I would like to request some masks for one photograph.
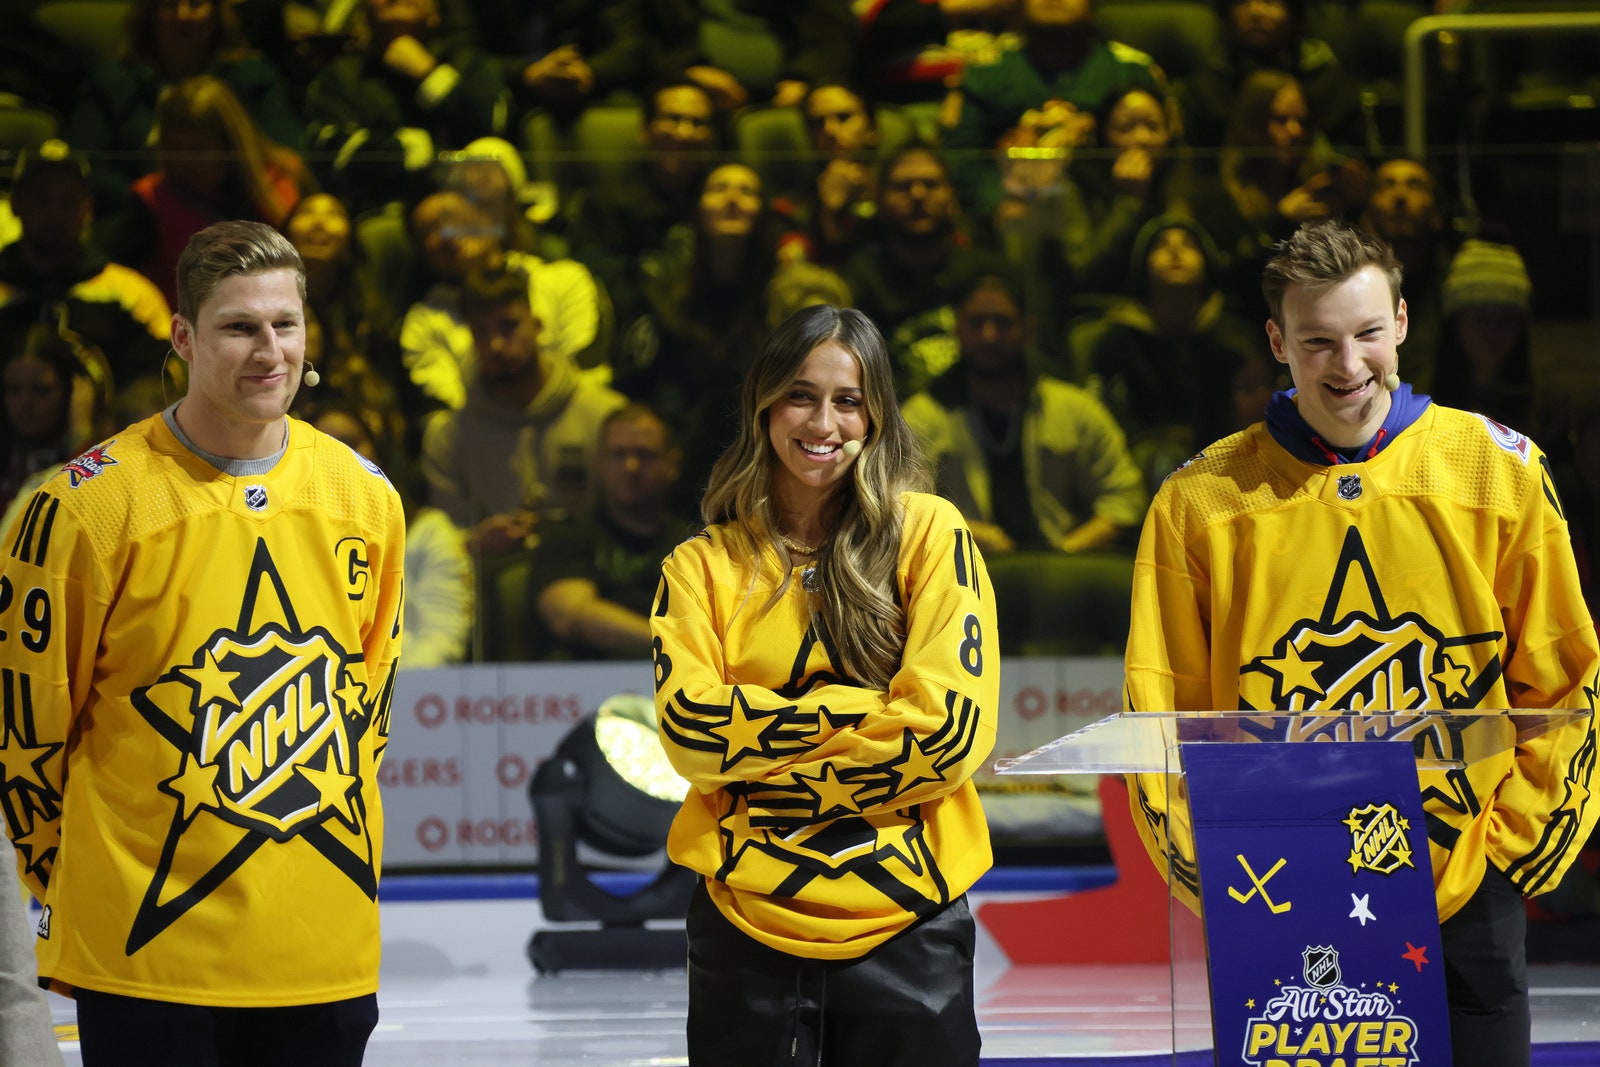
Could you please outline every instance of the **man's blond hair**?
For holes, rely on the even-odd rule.
[[[1388,282],[1394,309],[1398,310],[1401,293],[1402,267],[1389,244],[1381,239],[1338,220],[1305,223],[1289,238],[1278,243],[1264,270],[1262,288],[1272,321],[1282,330],[1284,295],[1291,286],[1298,286],[1313,292],[1321,292],[1340,284],[1368,266],[1376,267]]]

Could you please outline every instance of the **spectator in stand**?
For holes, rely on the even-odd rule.
[[[508,569],[502,577],[501,589],[513,582],[508,599],[511,614],[498,620],[501,640],[515,645],[490,659],[649,659],[651,650],[650,609],[660,581],[660,561],[698,527],[668,507],[680,472],[682,455],[665,420],[646,405],[633,403],[610,413],[600,426],[595,486],[598,496],[593,510],[545,526],[524,567]]]
[[[492,217],[460,191],[445,189],[426,196],[411,212],[411,231],[431,284],[422,299],[407,309],[400,329],[400,355],[410,380],[426,405],[454,410],[462,407],[476,373],[477,356],[462,304],[462,286],[474,270],[506,270],[526,279],[542,352],[574,367],[608,364],[611,327],[607,300],[588,270],[574,259],[546,262],[530,254],[506,251],[503,231]]]
[[[337,351],[386,372],[398,366],[398,314],[389,296],[379,291],[352,237],[352,223],[344,202],[332,194],[319,192],[303,197],[287,215],[282,230],[301,257],[305,269],[308,324],[314,319],[323,334],[322,348]],[[329,377],[329,368],[322,369],[324,380]]]
[[[967,67],[955,102],[944,117],[947,123],[942,146],[952,154],[963,201],[977,216],[988,220],[1001,199],[1001,173],[990,156],[977,156],[995,148],[1032,112],[1052,106],[1071,110],[1077,121],[1061,125],[1064,139],[1050,147],[1072,148],[1085,143],[1094,131],[1092,117],[1111,96],[1138,85],[1165,99],[1165,78],[1148,55],[1121,43],[1104,41],[1096,32],[1092,0],[1018,0],[1023,46],[1020,50],[1000,52],[992,63]]]
[[[1297,80],[1287,73],[1262,69],[1246,77],[1236,98],[1220,158],[1218,174],[1196,184],[1193,213],[1215,240],[1221,256],[1218,280],[1236,309],[1248,314],[1259,304],[1259,274],[1275,243],[1289,236],[1301,223],[1354,214],[1364,202],[1369,174],[1365,164],[1336,153],[1323,134]]]
[[[29,332],[23,345],[13,350],[0,369],[4,419],[0,423],[0,510],[9,516],[0,526],[0,534],[9,528],[10,507],[15,499],[25,501],[35,487],[111,428],[107,424],[109,393],[95,383],[70,343],[48,326],[38,325]]]
[[[122,208],[134,180],[154,168],[156,161],[147,151],[154,143],[157,102],[169,87],[196,75],[209,74],[224,82],[268,138],[294,151],[303,149],[303,123],[292,105],[277,68],[251,49],[240,28],[233,4],[226,0],[135,0],[129,7],[121,56],[96,65],[84,80],[65,128],[68,141],[94,158],[93,187],[103,214]]]
[[[1123,293],[1129,279],[1128,264],[1139,229],[1157,215],[1186,210],[1194,181],[1186,152],[1175,143],[1175,122],[1169,101],[1137,86],[1112,96],[1095,116],[1096,138],[1092,148],[1079,149],[1066,158],[1014,161],[1008,166],[1006,197],[996,214],[1001,242],[1012,262],[1020,266],[1033,285],[1031,306],[1041,307],[1040,336],[1054,342],[1062,336],[1065,316],[1060,309],[1098,299],[1103,308],[1105,295]],[[1060,119],[1070,122],[1071,114],[1056,108]],[[1046,344],[1047,355],[1054,357],[1053,344]]]
[[[291,404],[291,414],[307,422],[315,422],[322,413],[331,409],[348,409],[362,412],[365,419],[382,430],[383,440],[402,443],[384,451],[391,454],[413,456],[420,442],[420,428],[407,416],[403,401],[390,376],[376,370],[360,352],[343,347],[340,335],[327,333],[308,308],[305,330],[305,360],[308,370],[315,369],[320,377],[318,387],[299,389]]]
[[[479,27],[479,39],[487,49],[500,57],[513,92],[522,107],[547,111],[563,122],[571,122],[588,104],[619,94],[638,94],[645,81],[652,41],[648,32],[645,0],[558,0],[532,5],[520,0],[469,0]]]
[[[1437,383],[1434,372],[1442,339],[1441,289],[1454,250],[1433,176],[1421,162],[1398,157],[1382,161],[1373,173],[1370,192],[1358,220],[1359,227],[1389,243],[1404,267],[1409,321],[1407,337],[1399,352],[1405,366],[1404,376],[1419,392],[1431,392]]]
[[[874,166],[880,137],[872,104],[858,91],[844,83],[813,86],[801,104],[811,144],[819,163],[811,195],[796,213],[811,246],[809,256],[814,262],[837,269],[857,247],[875,208],[875,183]]]
[[[1058,651],[1095,652],[1125,636],[1126,605],[1131,587],[1131,557],[1101,558],[1141,523],[1149,499],[1120,427],[1103,405],[1084,389],[1040,372],[1031,357],[1032,330],[1019,285],[998,275],[979,278],[959,301],[956,326],[961,361],[902,407],[907,422],[917,433],[936,472],[939,492],[958,505],[989,565],[1001,618],[1002,649],[1019,653],[1049,638],[1054,618],[1058,641],[1082,640],[1087,647],[1057,647]],[[1106,627],[1059,625],[1063,605],[1106,621]]]
[[[864,244],[849,260],[842,273],[860,309],[883,332],[896,367],[897,395],[911,395],[955,362],[953,307],[977,276],[1005,271],[1004,259],[997,253],[972,248],[968,234],[961,228],[954,190],[944,158],[929,146],[912,143],[888,155],[880,168],[875,219],[877,239]]]
[[[400,670],[421,669],[459,663],[466,659],[473,619],[474,589],[473,565],[462,533],[441,509],[417,505],[409,476],[411,468],[401,460],[397,442],[383,431],[382,413],[350,406],[330,405],[311,421],[316,428],[349,446],[356,453],[386,472],[399,494],[406,522],[404,627],[405,651]]]
[[[995,62],[1000,52],[1021,48],[1021,38],[1012,30],[1015,0],[872,0],[860,14],[864,41],[862,67],[874,79],[869,87],[877,98],[898,103],[942,101],[953,86],[958,85],[965,67]]]
[[[1520,253],[1510,245],[1475,239],[1466,240],[1452,260],[1443,283],[1441,307],[1443,321],[1435,365],[1442,373],[1436,374],[1431,394],[1436,402],[1486,415],[1518,431],[1547,438],[1537,418],[1536,391],[1530,356],[1529,317],[1533,287]]]
[[[541,191],[536,183],[530,184],[523,159],[517,148],[503,138],[484,136],[450,155],[438,166],[438,187],[461,191],[484,210],[503,235],[503,244],[508,251],[527,252],[548,260],[569,258],[569,246],[564,237],[547,233],[536,225],[536,217],[548,218],[555,205],[541,202]]]
[[[1073,334],[1073,364],[1082,380],[1101,398],[1128,436],[1130,449],[1151,494],[1176,467],[1206,444],[1241,429],[1263,416],[1265,396],[1257,396],[1262,406],[1239,412],[1235,399],[1260,379],[1262,370],[1276,367],[1261,340],[1261,330],[1232,312],[1209,274],[1219,256],[1208,234],[1193,221],[1179,216],[1160,216],[1142,227],[1130,256],[1128,288],[1135,294],[1115,302],[1100,319]]]
[[[176,298],[175,266],[191,235],[216,222],[243,218],[280,227],[303,193],[313,184],[297,153],[272,141],[260,130],[223,80],[207,75],[198,75],[169,88],[157,105],[156,170],[134,181],[131,200],[120,218],[108,224],[105,238],[112,253],[131,260],[142,251],[141,271],[159,286],[170,305]]]
[[[751,102],[770,102],[777,107],[798,105],[811,85],[847,77],[855,70],[858,25],[850,0],[645,0],[655,73],[657,78],[686,78],[710,94],[718,110],[731,112]]]
[[[691,82],[666,84],[649,94],[642,132],[644,156],[611,175],[612,181],[590,181],[585,188],[567,190],[567,228],[572,256],[590,268],[612,298],[618,323],[628,324],[645,311],[636,264],[643,253],[661,247],[671,226],[692,218],[708,168],[707,157],[716,146],[715,109],[708,92]]]
[[[1096,118],[1102,152],[1079,154],[1068,169],[1063,211],[1061,248],[1079,290],[1098,292],[1123,292],[1129,279],[1128,265],[1141,229],[1157,216],[1187,210],[1194,183],[1188,152],[1179,144],[1169,101],[1142,88],[1133,88],[1111,99]]]
[[[314,146],[322,157],[333,161],[324,179],[341,191],[356,214],[375,205],[406,199],[425,179],[439,151],[460,147],[481,136],[502,134],[505,121],[505,93],[499,68],[481,50],[471,47],[451,48],[435,34],[441,22],[436,0],[364,0],[371,39],[363,50],[334,58],[309,85],[304,106]]]
[[[784,222],[768,212],[759,175],[742,164],[725,164],[707,175],[693,222],[674,227],[661,248],[641,258],[647,312],[628,329],[617,358],[616,387],[630,397],[650,404],[674,424],[688,460],[683,489],[691,497],[674,501],[683,511],[692,508],[711,466],[736,433],[737,385],[768,333],[764,294],[779,264],[780,251],[788,232]]]
[[[0,250],[0,350],[18,350],[33,326],[42,322],[71,332],[104,354],[115,382],[122,383],[140,375],[160,373],[170,334],[171,311],[159,288],[135,269],[108,260],[89,238],[95,204],[87,164],[62,141],[49,140],[36,151],[23,151],[15,167],[10,204],[21,226],[18,239]]]
[[[960,362],[903,405],[905,418],[920,435],[937,474],[940,493],[958,504],[987,558],[1018,550],[1050,550],[1071,553],[1109,547],[1141,523],[1148,498],[1122,431],[1106,408],[1086,390],[1041,372],[1030,358],[1033,326],[1024,312],[1020,285],[1000,276],[983,276],[970,285],[956,312]]]
[[[1259,70],[1274,70],[1293,76],[1301,88],[1309,108],[1332,143],[1342,151],[1356,155],[1369,147],[1369,137],[1361,106],[1359,88],[1326,42],[1303,36],[1306,0],[1216,0],[1226,33],[1222,51],[1185,81],[1180,93],[1186,134],[1195,145],[1218,146],[1224,141],[1234,102],[1248,76]]]
[[[807,307],[825,304],[846,308],[853,306],[853,298],[847,283],[836,272],[806,261],[782,263],[769,282],[765,298],[766,320],[769,334],[795,313]]]
[[[570,359],[543,349],[539,341],[541,327],[527,277],[513,269],[474,270],[461,285],[460,308],[477,354],[477,372],[467,387],[463,406],[431,420],[424,433],[421,462],[431,504],[444,510],[467,533],[469,549],[478,557],[501,555],[524,544],[540,522],[582,512],[592,500],[594,462],[601,419],[626,402],[619,393],[579,374]]]

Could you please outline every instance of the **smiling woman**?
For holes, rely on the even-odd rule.
[[[970,778],[992,749],[999,681],[993,603],[981,555],[955,506],[930,494],[916,442],[895,401],[889,357],[877,328],[861,313],[821,304],[795,313],[774,332],[742,383],[739,436],[714,467],[702,510],[708,529],[677,547],[665,563],[652,621],[662,742],[676,770],[693,784],[668,837],[669,856],[703,876],[686,920],[690,949],[689,1053],[693,1063],[811,1062],[823,1037],[852,1063],[974,1065],[979,1058],[972,971],[975,930],[964,893],[991,862],[987,827]]]

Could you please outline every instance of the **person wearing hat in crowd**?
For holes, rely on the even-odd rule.
[[[1532,283],[1520,254],[1512,245],[1472,238],[1464,243],[1451,262],[1443,283],[1441,301],[1443,323],[1435,360],[1436,374],[1433,395],[1439,403],[1475,411],[1521,431],[1535,433],[1535,387],[1530,359],[1529,324]]]
[[[32,327],[41,322],[70,331],[105,354],[116,382],[159,372],[169,339],[171,311],[158,286],[131,267],[109,261],[89,237],[95,206],[86,162],[64,142],[53,138],[36,149],[22,152],[15,167],[10,203],[22,229],[16,241],[0,250],[0,351],[16,351]]]

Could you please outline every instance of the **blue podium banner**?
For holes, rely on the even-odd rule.
[[[1265,1067],[1449,1067],[1451,1056],[1437,912],[1414,757],[1409,744],[1322,742],[1314,743],[1184,744],[1182,750],[1195,837],[1208,956],[1216,1063]]]

